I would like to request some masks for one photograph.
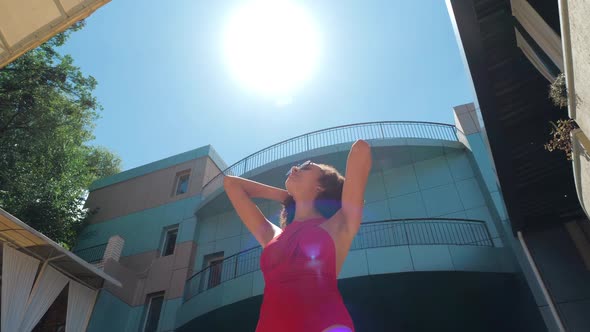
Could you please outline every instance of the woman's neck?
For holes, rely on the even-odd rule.
[[[310,202],[297,202],[296,205],[295,213],[294,217],[294,221],[302,221],[314,218],[321,217],[323,216],[315,209],[313,200]]]

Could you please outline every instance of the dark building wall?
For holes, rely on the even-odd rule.
[[[525,282],[515,274],[467,272],[415,272],[407,273],[375,275],[339,280],[339,287],[346,305],[353,319],[357,332],[374,332],[455,331],[502,332],[517,331],[547,331],[531,294]],[[195,319],[177,329],[177,332],[200,331],[254,331],[257,323],[262,296],[256,296],[210,312]]]
[[[545,284],[556,306],[562,321],[567,331],[590,331],[590,272],[583,263],[582,259],[565,226],[557,225],[552,227],[525,232],[524,238]],[[549,307],[545,305],[540,307],[543,316],[548,317],[550,313]],[[555,325],[550,325],[550,329],[556,330]]]

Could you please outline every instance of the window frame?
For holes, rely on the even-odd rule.
[[[222,279],[223,266],[223,262],[224,258],[222,257],[210,260],[209,263],[208,268],[209,266],[209,271],[207,281],[207,289],[210,289],[215,287],[221,284],[222,283],[221,279]],[[220,274],[219,275],[219,278],[213,286],[212,282],[212,278],[213,266],[219,266],[219,267],[216,273]]]
[[[220,279],[218,284],[211,286],[211,269],[205,274],[205,278],[201,277],[199,288],[201,292],[202,291],[210,289],[215,287],[221,284],[221,275],[223,272],[223,260],[226,258],[223,251],[219,251],[204,255],[203,258],[202,271],[212,266],[214,262],[220,262],[219,264],[221,265],[219,273],[220,275]]]
[[[165,294],[164,290],[159,292],[151,293],[146,295],[146,302],[145,306],[146,306],[144,311],[141,332],[146,332],[147,324],[150,317],[150,313],[152,305],[153,300],[160,297],[162,298],[162,305],[158,314],[158,318],[156,327],[156,331],[157,331],[159,326],[162,312],[164,305],[165,298]]]
[[[160,257],[164,257],[172,255],[176,254],[175,253],[175,248],[178,241],[179,228],[179,224],[175,224],[175,225],[168,226],[164,228],[162,232],[162,236],[159,252]],[[167,255],[163,254],[166,249],[168,242],[168,234],[172,232],[175,231],[176,233],[175,243],[171,253]]]
[[[187,169],[176,173],[175,178],[174,185],[172,189],[172,197],[180,196],[188,193],[189,192],[191,176],[191,169]],[[181,184],[181,180],[184,176],[188,176],[186,187],[186,191],[181,193],[178,193],[179,185]]]

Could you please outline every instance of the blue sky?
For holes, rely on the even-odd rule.
[[[420,0],[407,1],[375,0],[305,0],[300,1],[316,22],[322,36],[322,56],[314,74],[293,96],[290,104],[281,106],[238,85],[223,63],[222,34],[229,14],[241,1],[234,0],[214,1],[191,0],[159,1],[149,0],[137,1],[113,0],[88,18],[86,27],[73,35],[61,51],[71,54],[84,73],[95,77],[99,83],[95,94],[104,108],[97,123],[93,144],[105,146],[120,156],[125,170],[211,143],[228,165],[273,143],[311,131],[334,126],[370,121],[405,120],[453,123],[452,106],[473,101],[472,91],[458,48],[444,1]]]

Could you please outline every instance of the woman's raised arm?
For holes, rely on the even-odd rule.
[[[270,186],[246,179],[227,175],[224,179],[224,187],[228,196],[236,211],[242,221],[254,236],[259,243],[263,247],[280,232],[280,228],[269,221],[262,213],[252,200],[252,198],[263,198],[281,202],[285,201],[288,196],[287,191],[282,189]]]
[[[357,140],[352,146],[347,159],[345,179],[343,187],[342,200],[342,213],[348,229],[355,233],[360,226],[362,219],[362,213],[364,201],[364,195],[367,182],[372,163],[371,149],[368,143],[362,140]]]

